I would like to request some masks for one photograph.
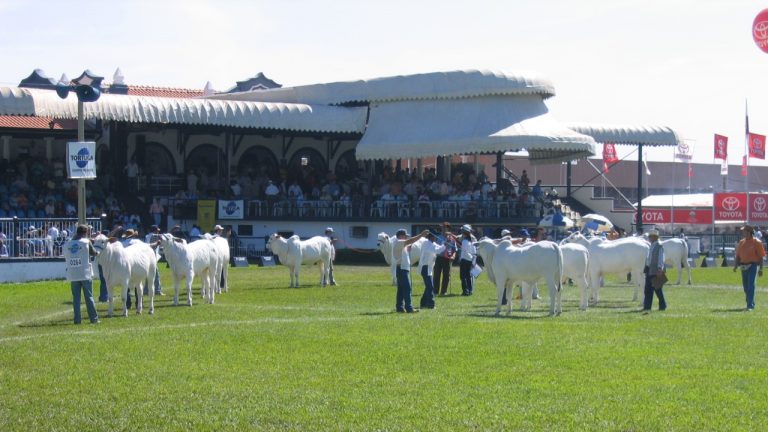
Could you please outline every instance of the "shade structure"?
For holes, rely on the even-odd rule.
[[[543,227],[554,227],[566,229],[574,226],[574,221],[567,217],[561,216],[561,221],[557,221],[554,214],[550,214],[545,216],[539,221],[538,226]]]
[[[367,109],[360,107],[341,107],[283,103],[232,101],[183,98],[169,98],[104,94],[97,101],[85,104],[85,119],[121,121],[135,123],[184,124],[307,131],[351,133],[364,132]],[[0,115],[22,115],[69,119],[77,119],[77,97],[73,94],[62,100],[54,91],[7,87],[0,89]]]
[[[356,149],[357,159],[396,159],[465,154],[492,153],[527,149],[531,163],[559,162],[583,158],[594,154],[595,143],[592,138],[575,132],[565,127],[550,116],[541,96],[537,95],[518,96],[492,96],[477,98],[385,102],[372,104],[367,129]]]
[[[596,142],[603,143],[610,143],[622,145],[665,146],[677,146],[681,141],[679,135],[671,128],[666,126],[638,125],[607,125],[574,123],[570,123],[565,125],[571,129],[580,133],[593,137]]]

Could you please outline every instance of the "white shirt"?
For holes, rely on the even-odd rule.
[[[68,281],[77,281],[92,280],[93,273],[90,261],[89,246],[89,242],[86,238],[81,238],[76,240],[72,240],[66,243],[63,248],[63,254],[65,259],[66,271],[66,276]]]
[[[397,239],[393,246],[393,257],[396,263],[400,268],[404,270],[409,271],[411,266],[409,247],[405,247],[405,240]]]
[[[277,196],[280,192],[278,187],[273,183],[269,183],[265,190],[265,194],[268,196]]]
[[[58,238],[59,236],[59,231],[55,226],[51,226],[48,230],[47,235],[53,239],[54,240]]]
[[[445,245],[438,245],[431,241],[427,241],[423,243],[419,262],[420,262],[422,266],[427,265],[427,275],[432,277],[433,273],[433,269],[435,262],[437,254],[442,253],[445,249]]]
[[[471,240],[464,238],[461,243],[461,256],[460,254],[461,259],[469,261],[474,262],[476,254],[476,249]]]

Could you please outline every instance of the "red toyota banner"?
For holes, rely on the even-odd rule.
[[[609,172],[609,164],[614,163],[619,161],[615,148],[614,144],[610,143],[605,143],[603,147],[603,152],[604,172]]]
[[[749,219],[750,223],[764,223],[768,222],[768,194],[754,193],[749,193]]]
[[[674,208],[674,224],[700,224],[711,225],[713,221],[711,208],[702,209],[682,208]],[[643,224],[669,224],[673,222],[672,215],[673,213],[671,208],[643,208]],[[634,219],[636,224],[637,215],[635,212]]]
[[[749,152],[749,156],[753,158],[761,159],[765,160],[765,152],[766,136],[752,133],[748,133]]]
[[[757,15],[753,22],[752,30],[753,34],[753,38],[758,48],[767,53],[768,53],[768,9],[764,9]]]
[[[714,144],[714,158],[718,159],[727,160],[727,153],[728,137],[716,134],[715,133]]]
[[[713,202],[714,208],[714,219],[717,221],[742,221],[746,220],[747,210],[747,194],[743,192],[736,193],[718,193],[714,194]]]

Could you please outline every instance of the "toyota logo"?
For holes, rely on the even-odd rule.
[[[755,23],[753,30],[754,37],[759,40],[765,40],[768,36],[768,21],[762,21]]]
[[[688,145],[684,143],[680,143],[679,146],[679,151],[682,153],[687,154],[689,150],[689,149]]]
[[[721,203],[723,208],[728,211],[734,211],[738,209],[740,205],[739,199],[736,197],[730,196],[724,198]]]
[[[767,203],[764,197],[757,197],[753,202],[754,210],[761,212],[765,210],[766,209],[766,205]]]

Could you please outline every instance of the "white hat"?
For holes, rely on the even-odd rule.
[[[32,225],[31,225],[26,229],[31,230],[35,230],[35,227]]]
[[[217,225],[214,226],[214,230],[223,230],[223,227],[222,226],[217,224]]]
[[[511,232],[507,229],[502,229],[501,234],[502,238],[503,236],[507,236],[511,234]]]
[[[327,227],[325,230],[326,233],[333,233],[334,231],[332,227]]]
[[[649,231],[648,234],[649,238],[651,236],[659,237],[659,231],[654,229]]]
[[[461,231],[471,233],[472,229],[472,227],[468,224],[464,224],[466,225],[462,225],[461,230]]]

